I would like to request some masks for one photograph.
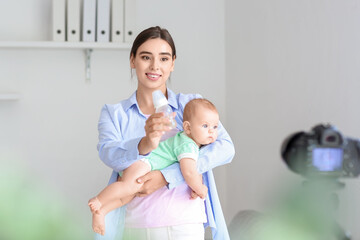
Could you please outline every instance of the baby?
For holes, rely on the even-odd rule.
[[[205,99],[193,99],[186,104],[183,115],[183,127],[184,131],[179,132],[174,136],[158,144],[160,145],[144,159],[137,161],[123,171],[121,180],[109,185],[95,197],[89,200],[89,205],[93,215],[93,230],[101,235],[105,235],[105,215],[112,210],[126,204],[134,198],[142,186],[142,184],[136,182],[136,179],[144,175],[152,170],[160,170],[178,161],[180,165],[181,171],[188,186],[192,189],[191,198],[194,199],[198,197],[202,199],[206,197],[208,189],[202,182],[202,175],[197,172],[196,164],[199,154],[199,149],[201,146],[213,143],[217,137],[217,129],[219,122],[219,116],[216,107],[209,101]]]

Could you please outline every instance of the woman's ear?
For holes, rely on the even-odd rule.
[[[184,121],[183,124],[183,128],[186,134],[189,135],[191,133],[190,126],[190,122],[188,121]]]
[[[135,67],[135,62],[134,64],[135,58],[133,54],[131,54],[130,61],[130,66],[133,70]]]
[[[172,59],[172,65],[170,71],[173,72],[175,63],[176,56],[175,55]]]

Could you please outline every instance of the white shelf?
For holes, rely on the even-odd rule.
[[[131,45],[127,43],[117,43],[111,42],[107,43],[93,42],[64,42],[44,41],[0,41],[0,48],[33,48],[56,49],[98,49],[121,50],[130,50]]]
[[[0,93],[0,101],[10,101],[19,100],[20,98],[20,94],[16,93]]]
[[[67,42],[45,41],[0,41],[0,49],[80,49],[85,51],[86,57],[86,81],[91,82],[91,54],[93,50],[130,50],[132,46],[128,43],[100,42]],[[16,100],[15,98],[10,100]]]

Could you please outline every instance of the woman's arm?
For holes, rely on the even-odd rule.
[[[129,139],[124,139],[121,133],[120,119],[115,115],[113,109],[106,104],[101,111],[99,122],[98,121],[99,141],[97,147],[99,154],[100,159],[108,166],[115,171],[119,172],[125,169],[137,160],[144,157],[140,155],[137,147],[142,137],[136,137]]]
[[[168,123],[169,125],[169,119],[163,117],[163,113],[156,113],[150,116],[143,125],[136,126],[136,128],[145,129],[145,134],[140,132],[132,132],[127,136],[123,136],[121,129],[122,128],[130,127],[134,123],[129,120],[123,122],[121,118],[128,118],[124,111],[120,111],[119,109],[114,110],[112,105],[106,105],[102,108],[98,125],[99,137],[98,149],[100,158],[105,164],[117,172],[122,171],[128,167],[137,160],[141,159],[158,146],[161,137],[164,132],[169,130]],[[130,138],[129,136],[135,136],[137,135],[141,135],[143,136]],[[127,126],[121,126],[121,124],[125,125]]]

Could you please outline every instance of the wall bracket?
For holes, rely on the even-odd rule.
[[[91,58],[93,50],[94,49],[85,49],[86,61],[86,67],[85,71],[86,77],[86,81],[87,83],[91,83]]]

